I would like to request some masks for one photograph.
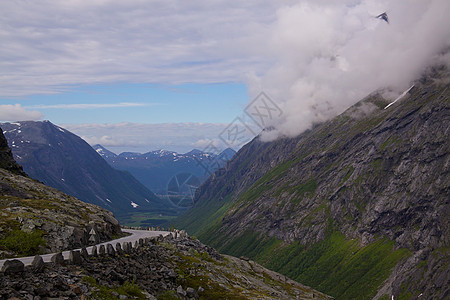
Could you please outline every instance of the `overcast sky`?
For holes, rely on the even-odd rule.
[[[0,5],[0,120],[7,121],[47,119],[78,134],[91,143],[99,143],[117,152],[123,150],[144,152],[161,148],[183,152],[210,142],[225,148],[223,132],[245,119],[246,141],[262,127],[258,120],[246,119],[247,106],[264,90],[277,112],[268,122],[278,128],[266,140],[282,135],[296,135],[316,121],[332,117],[375,89],[389,87],[399,93],[428,65],[440,60],[448,63],[448,58],[437,55],[450,46],[449,0],[298,1],[288,0],[269,1],[255,0],[243,1],[105,0],[23,1],[1,0]],[[390,24],[374,17],[386,10]]]

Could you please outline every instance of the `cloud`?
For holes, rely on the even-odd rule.
[[[280,136],[294,136],[311,127],[313,123],[326,120],[338,114],[370,93],[381,88],[392,88],[397,95],[410,86],[410,82],[418,77],[427,66],[438,61],[449,63],[449,56],[438,55],[450,47],[450,19],[448,15],[450,8],[450,0],[432,0],[390,1],[368,0],[352,1],[346,3],[333,1],[301,1],[293,5],[280,8],[277,12],[277,19],[271,27],[267,47],[277,61],[261,76],[253,75],[248,78],[250,95],[255,95],[263,89],[278,103],[283,112],[282,116],[271,123],[276,129],[263,134],[263,140],[271,140]],[[385,11],[389,15],[390,24],[374,17]]]
[[[249,71],[261,72],[267,65],[266,51],[261,45],[267,35],[267,25],[274,21],[276,9],[282,4],[291,3],[292,0],[263,1],[258,0],[234,1],[219,0],[215,1],[137,0],[118,1],[114,0],[90,1],[69,0],[65,1],[49,0],[23,2],[11,0],[2,0],[0,4],[0,11],[5,12],[0,19],[0,35],[3,43],[0,49],[0,97],[22,97],[32,94],[47,94],[64,92],[74,86],[86,84],[126,82],[145,83],[166,83],[170,84],[197,83],[237,82]]]
[[[30,111],[23,107],[19,104],[14,104],[16,105],[0,105],[0,120],[3,121],[20,121],[39,120],[43,118],[43,114],[38,111]]]
[[[93,103],[85,104],[87,103],[79,104],[68,104],[46,105],[36,105],[30,106],[27,108],[46,109],[89,109],[112,108],[135,107],[147,106],[162,105],[161,103],[136,103],[125,102],[121,103]]]
[[[205,149],[209,144],[208,142],[213,141],[215,146],[221,149],[227,148],[226,145],[220,143],[219,134],[226,128],[227,124],[203,123],[168,123],[154,124],[132,123],[124,122],[126,123],[102,124],[61,124],[62,127],[78,135],[92,145],[100,144],[117,153],[128,151],[145,153],[154,150],[164,149],[184,153],[196,148]]]

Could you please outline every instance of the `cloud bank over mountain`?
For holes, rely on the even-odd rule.
[[[445,0],[377,1],[367,0],[365,1],[317,1],[299,1],[299,3],[281,8],[277,12],[277,19],[271,27],[271,32],[267,47],[277,59],[275,64],[262,76],[249,77],[250,95],[256,95],[262,88],[277,102],[284,113],[281,118],[272,121],[272,125],[277,129],[263,133],[262,140],[271,140],[280,136],[294,136],[311,127],[312,123],[324,121],[341,112],[368,94],[378,89],[389,88],[398,94],[409,87],[411,80],[415,79],[430,64],[438,62],[449,64],[450,56],[442,54],[450,48],[450,20],[447,15],[450,10],[450,2]],[[389,18],[389,23],[375,17],[386,11]]]

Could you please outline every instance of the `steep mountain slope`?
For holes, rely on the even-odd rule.
[[[82,202],[55,189],[46,186],[26,176],[21,169],[14,161],[12,154],[8,149],[6,139],[0,131],[0,258],[22,255],[33,255],[39,253],[54,252],[83,246],[89,244],[91,230],[95,230],[95,241],[105,241],[121,233],[119,223],[110,212],[97,206]]]
[[[114,212],[118,215],[125,212],[140,210],[161,213],[173,213],[174,211],[169,202],[160,199],[147,189],[128,173],[116,170],[110,166],[81,138],[47,121],[41,122],[30,122],[6,123],[1,124],[15,158],[23,167],[26,173],[31,177],[41,181],[45,184],[54,187],[83,201],[101,206]]]
[[[208,178],[211,173],[224,166],[234,155],[235,151],[228,148],[218,155],[210,153],[206,153],[196,149],[184,154],[180,154],[176,152],[163,150],[152,151],[145,154],[126,152],[116,155],[99,144],[92,147],[113,167],[120,170],[124,170],[129,172],[150,190],[158,194],[167,194],[169,182],[173,178],[179,174],[186,173],[195,176],[198,181],[198,185]]]
[[[386,109],[387,101],[377,94],[373,94],[334,119],[319,125],[295,138],[263,143],[256,139],[242,148],[230,163],[226,171],[219,170],[199,188],[194,208],[174,224],[196,235],[203,241],[227,254],[248,256],[270,268],[340,299],[368,299],[375,297],[406,299],[414,297],[445,299],[449,292],[449,184],[449,117],[450,76],[447,69],[440,68],[418,81],[405,97]]]

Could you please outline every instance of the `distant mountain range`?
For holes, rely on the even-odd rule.
[[[177,210],[170,202],[158,197],[127,172],[117,170],[113,168],[92,149],[84,140],[72,133],[47,121],[40,122],[26,121],[28,122],[2,123],[0,125],[16,160],[23,168],[26,173],[31,177],[86,202],[98,205],[114,212],[119,217],[123,213],[139,211],[166,214],[176,214]]]
[[[99,144],[92,147],[113,167],[120,170],[124,170],[129,172],[137,179],[149,189],[155,193],[163,195],[173,194],[182,193],[181,188],[182,182],[190,181],[190,186],[197,187],[218,169],[224,167],[229,160],[233,157],[236,152],[229,148],[217,155],[216,154],[208,153],[195,149],[187,153],[181,154],[172,151],[160,150],[150,152],[142,154],[140,153],[126,152],[117,155]]]

